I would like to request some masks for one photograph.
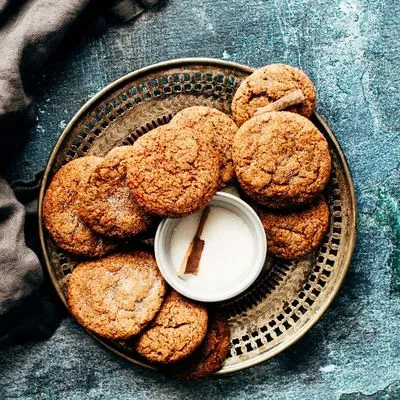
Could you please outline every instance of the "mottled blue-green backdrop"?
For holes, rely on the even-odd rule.
[[[319,94],[317,109],[333,129],[347,157],[355,182],[358,205],[358,234],[356,251],[343,289],[321,321],[300,341],[282,354],[263,364],[235,375],[193,383],[175,383],[158,374],[123,362],[100,347],[69,317],[65,320],[52,338],[43,342],[10,348],[0,353],[0,398],[76,399],[89,398],[124,399],[268,399],[363,399],[372,394],[371,399],[400,399],[400,236],[399,201],[400,123],[399,113],[400,95],[400,4],[398,0],[217,0],[171,0],[160,10],[145,13],[133,22],[122,26],[112,25],[103,35],[78,41],[75,48],[50,61],[39,78],[31,82],[32,90],[38,101],[37,124],[25,149],[8,170],[8,179],[27,178],[43,167],[57,137],[78,108],[104,86],[120,76],[140,67],[172,58],[192,56],[214,57],[256,66],[276,62],[288,63],[304,69],[314,81]]]

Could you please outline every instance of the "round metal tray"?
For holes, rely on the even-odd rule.
[[[318,250],[296,262],[284,262],[267,257],[268,266],[254,284],[241,296],[221,304],[221,309],[228,318],[231,332],[231,349],[225,364],[218,374],[231,373],[254,365],[270,358],[282,351],[304,335],[316,322],[328,307],[338,291],[348,268],[355,244],[355,199],[352,179],[344,156],[332,132],[320,116],[316,112],[312,119],[329,142],[333,163],[332,176],[326,191],[331,213],[330,229]],[[235,63],[211,59],[179,59],[150,66],[131,73],[110,84],[84,105],[71,120],[58,140],[51,154],[44,175],[39,202],[39,231],[45,261],[53,283],[61,299],[66,306],[66,282],[78,259],[58,249],[44,230],[41,221],[42,203],[45,190],[52,176],[62,165],[75,158],[86,155],[104,155],[115,146],[132,144],[139,137],[154,128],[169,121],[175,113],[184,108],[195,105],[213,106],[229,114],[232,98],[242,79],[252,72],[252,68]],[[132,362],[151,368],[145,361],[134,355],[125,343],[108,341],[89,333],[111,351]]]

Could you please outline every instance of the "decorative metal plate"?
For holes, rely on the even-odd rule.
[[[329,142],[333,163],[333,169],[330,183],[326,191],[331,213],[330,229],[319,249],[315,252],[296,262],[282,262],[268,257],[269,266],[248,291],[237,298],[221,304],[221,308],[228,318],[231,331],[231,350],[222,370],[218,374],[231,373],[254,365],[276,355],[304,335],[320,317],[336,295],[347,271],[353,251],[355,240],[355,199],[352,179],[344,156],[332,132],[319,115],[314,113],[313,120]],[[154,128],[169,121],[175,113],[184,108],[195,105],[213,106],[229,114],[232,98],[242,79],[254,70],[249,67],[225,61],[207,59],[180,59],[150,66],[128,74],[105,88],[82,107],[67,126],[54,147],[46,168],[40,195],[39,208],[39,231],[46,264],[54,285],[62,301],[66,304],[66,281],[78,259],[59,250],[44,231],[41,221],[42,203],[44,192],[53,174],[65,163],[77,157],[88,155],[104,155],[115,146],[134,143],[137,138]],[[130,352],[128,347],[120,343],[107,341],[91,334],[111,351],[132,362],[152,368],[144,361]]]

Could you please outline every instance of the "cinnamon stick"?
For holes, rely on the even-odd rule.
[[[279,111],[283,110],[291,106],[296,105],[301,103],[306,99],[302,91],[303,90],[298,89],[293,91],[286,95],[271,103],[270,103],[263,107],[258,109],[254,115],[255,116],[259,115],[266,112]]]
[[[197,275],[199,269],[199,265],[202,253],[204,247],[205,241],[200,238],[207,218],[209,214],[210,208],[206,207],[203,212],[201,216],[199,224],[194,237],[191,242],[186,252],[182,262],[178,271],[178,276],[182,276],[186,274],[190,274]]]

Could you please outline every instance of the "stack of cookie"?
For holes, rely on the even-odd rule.
[[[257,70],[243,81],[235,94],[232,104],[232,114],[240,127],[233,141],[233,157],[237,179],[242,189],[255,205],[266,232],[269,254],[282,259],[291,260],[299,258],[315,249],[321,242],[329,226],[329,210],[328,205],[322,193],[329,179],[331,170],[331,158],[327,141],[317,128],[309,119],[315,108],[316,92],[313,84],[306,74],[298,69],[287,65],[275,64],[263,67]],[[294,95],[300,93],[298,100],[293,102]],[[285,99],[293,103],[285,104]]]
[[[179,217],[191,214],[206,206],[217,191],[233,180],[234,170],[231,152],[232,142],[238,128],[231,118],[219,111],[208,107],[194,107],[177,114],[170,124],[155,129],[141,138],[132,146],[116,147],[103,158],[89,156],[73,160],[57,171],[46,192],[43,205],[44,224],[55,241],[62,249],[80,256],[93,257],[103,256],[130,238],[142,239],[160,217]],[[159,366],[169,365],[165,372],[180,379],[197,379],[212,374],[221,368],[229,350],[230,334],[227,322],[221,315],[210,315],[205,305],[187,299],[173,291],[169,291],[151,252],[143,251],[123,252],[79,263],[69,277],[68,290],[68,302],[72,315],[87,329],[107,339],[128,341],[130,346],[138,355]]]
[[[168,291],[167,286],[159,271],[153,255],[148,251],[137,251],[129,253],[121,253],[107,256],[97,260],[83,262],[77,265],[70,277],[68,288],[68,302],[71,312],[83,327],[107,339],[116,340],[128,340],[128,345],[137,354],[163,369],[169,374],[180,379],[198,379],[211,374],[220,369],[228,353],[230,337],[229,328],[225,319],[219,315],[210,315],[205,305],[189,300],[172,290]]]
[[[191,301],[168,289],[152,254],[147,251],[121,252],[105,257],[126,239],[147,237],[161,217],[180,217],[189,215],[207,206],[217,190],[238,182],[238,188],[255,208],[264,226],[268,241],[269,255],[289,260],[300,258],[317,247],[325,234],[329,224],[329,208],[322,194],[330,175],[331,161],[328,145],[323,136],[309,119],[314,110],[316,93],[312,82],[301,70],[281,64],[266,66],[256,71],[242,82],[232,101],[232,118],[215,108],[196,106],[179,111],[169,124],[158,127],[137,140],[134,145],[114,148],[104,158],[91,156],[75,159],[58,170],[47,190],[43,204],[43,222],[59,248],[80,256],[99,258],[79,263],[69,278],[68,301],[71,312],[84,327],[107,339],[130,341],[134,351],[151,362],[160,365],[169,364],[168,372],[179,378],[194,379],[205,376],[221,368],[229,347],[229,329],[225,320],[220,316],[209,318],[207,309],[204,305]]]

